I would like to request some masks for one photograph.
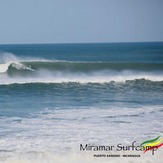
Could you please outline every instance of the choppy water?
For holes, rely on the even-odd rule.
[[[128,144],[135,140],[138,142],[155,137],[163,133],[163,43],[119,43],[117,44],[83,44],[27,45],[1,45],[0,48],[0,162],[50,162],[97,162],[101,160],[94,159],[90,153],[85,161],[85,154],[81,153],[78,145],[82,143],[107,144],[121,143]],[[154,158],[141,158],[141,162],[152,161]],[[126,160],[128,161],[137,162],[139,160]],[[119,161],[112,158],[112,162]]]

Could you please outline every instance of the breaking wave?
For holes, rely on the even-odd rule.
[[[144,79],[154,81],[163,81],[162,70],[163,72],[163,64],[159,63],[121,63],[99,62],[80,62],[66,61],[48,60],[33,58],[18,58],[11,54],[7,54],[8,57],[4,57],[3,61],[0,65],[0,84],[26,83],[60,83],[67,82],[90,83],[105,83],[113,81],[118,82],[124,82],[128,80]]]

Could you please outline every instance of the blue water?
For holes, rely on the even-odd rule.
[[[59,152],[67,148],[71,151],[76,150],[79,143],[88,140],[91,142],[105,141],[111,137],[117,143],[116,135],[121,135],[121,139],[128,141],[135,139],[140,140],[143,138],[149,138],[151,134],[156,135],[163,133],[162,119],[163,113],[163,43],[127,43],[81,44],[57,44],[23,45],[0,45],[0,131],[1,151],[10,150],[13,152],[5,153],[1,152],[2,158],[17,153],[34,151],[37,152],[44,150]],[[114,131],[121,126],[122,130]],[[48,140],[48,143],[44,144],[44,139]]]
[[[5,52],[9,52],[21,57],[27,56],[34,57],[39,57],[49,59],[63,60],[70,61],[95,61],[120,62],[126,62],[151,63],[155,62],[158,63],[162,63],[163,59],[163,42],[158,42],[160,43],[104,43],[98,44],[100,43],[94,44],[54,44],[22,45],[0,45],[0,50],[2,53]]]

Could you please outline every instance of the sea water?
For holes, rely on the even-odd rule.
[[[154,157],[151,153],[143,154],[141,151],[141,158],[94,158],[94,151],[90,152],[80,150],[80,144],[109,145],[116,145],[120,143],[125,145],[130,144],[134,141],[138,144],[145,140],[156,137],[163,134],[163,43],[103,43],[99,44],[51,44],[29,45],[0,45],[0,162],[15,163],[63,163],[94,162],[152,162],[162,162],[161,148]],[[110,151],[114,154],[114,151]]]

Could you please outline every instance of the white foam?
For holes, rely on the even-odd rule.
[[[7,71],[10,65],[11,66],[12,64],[12,67],[16,68],[18,70],[26,69],[27,70],[34,71],[33,69],[29,67],[24,65],[21,63],[20,63],[22,60],[11,53],[3,53],[0,59],[1,64],[0,65],[0,73],[4,73],[7,72]]]
[[[98,152],[84,152],[80,153],[80,152],[65,154],[61,154],[59,155],[54,153],[46,152],[41,152],[29,154],[30,153],[26,154],[16,155],[13,157],[9,158],[6,160],[0,161],[0,163],[43,163],[102,163],[100,162],[107,163],[120,163],[118,162],[125,163],[154,163],[154,162],[158,163],[162,163],[162,155],[163,149],[160,148],[155,154],[156,155],[151,155],[151,153],[143,154],[141,153],[143,152],[122,152],[116,153],[118,152],[99,152],[99,154],[122,154],[120,155],[127,154],[140,154],[141,157],[127,157],[129,158],[123,157],[118,158],[114,157],[106,158],[107,157],[101,158],[96,158],[92,156]]]
[[[112,81],[117,82],[124,82],[128,80],[143,79],[149,80],[152,81],[163,81],[163,77],[162,74],[146,73],[137,72],[131,71],[124,71],[120,72],[110,71],[102,71],[91,73],[78,73],[64,72],[60,72],[58,71],[52,72],[44,70],[40,70],[36,72],[35,72],[34,76],[22,77],[13,77],[11,78],[8,76],[7,75],[2,77],[0,75],[0,85],[5,85],[17,83],[17,84],[34,83],[66,83],[70,82],[83,83],[107,83]],[[28,69],[34,71],[34,70],[28,67],[24,67],[24,66],[19,64],[15,64],[16,67],[17,65],[17,68]],[[3,71],[7,70],[4,68],[6,68],[4,65]]]
[[[14,63],[16,62],[12,63],[11,62],[12,67],[16,68],[18,70],[23,70],[21,69],[26,70],[36,71],[31,68],[24,65],[20,63]]]
[[[139,142],[151,137],[155,137],[160,134],[163,130],[163,121],[162,116],[163,112],[159,112],[162,108],[161,106],[133,108],[116,108],[113,106],[108,106],[108,108],[78,108],[74,109],[68,108],[62,109],[46,110],[37,114],[33,114],[30,118],[22,118],[18,117],[12,118],[8,117],[0,119],[1,133],[6,135],[2,138],[1,136],[0,142],[1,146],[1,150],[9,150],[17,152],[44,151],[53,151],[56,153],[66,152],[67,150],[72,152],[79,150],[79,143],[112,144],[119,142],[120,143],[129,143],[135,140]]]
[[[35,71],[35,70],[22,64],[18,62],[9,62],[5,64],[0,64],[0,73],[4,73],[8,71],[9,67],[10,66],[11,66],[17,69],[18,70],[26,70]]]
[[[57,60],[55,59],[51,60],[43,58],[37,57],[21,56],[19,56],[19,57],[15,55],[12,53],[4,52],[6,53],[0,53],[0,63],[9,63],[7,62],[11,63],[26,62],[59,62],[62,60]],[[65,62],[67,61],[63,60],[61,61]]]
[[[6,53],[2,53],[0,59],[0,63],[6,63],[19,62],[19,58],[15,56],[15,55],[11,53],[5,52]]]
[[[8,68],[10,64],[11,63],[8,63],[4,64],[0,64],[0,73],[4,73],[7,72]]]
[[[2,55],[1,53],[0,62],[0,73],[4,73],[7,72],[8,69],[11,63],[17,63],[18,61],[17,57],[16,57],[11,53],[3,53]]]
[[[11,163],[50,163],[65,163],[69,162],[73,163],[84,162],[88,163],[95,162],[108,162],[108,158],[102,158],[100,159],[92,157],[94,152],[82,152],[78,149],[80,144],[90,143],[98,145],[115,145],[119,143],[130,145],[133,141],[137,141],[138,144],[144,141],[162,134],[163,130],[163,121],[162,117],[163,112],[160,112],[163,106],[149,106],[137,108],[125,108],[110,106],[103,108],[70,108],[60,108],[52,110],[46,109],[43,111],[36,114],[32,114],[30,118],[11,117],[1,118],[0,121],[1,133],[6,134],[0,140],[1,147],[0,158],[0,162]],[[126,160],[134,163],[139,162],[146,163],[147,161],[151,163],[162,158],[162,151],[159,149],[155,156],[152,156],[150,152],[144,155],[141,152],[142,158],[109,158],[109,161],[116,163],[120,161],[125,163]],[[116,154],[114,150],[112,154]],[[127,153],[131,155],[131,152]]]
[[[35,71],[31,67],[23,65],[22,62],[35,61],[43,61],[54,62],[54,60],[47,60],[39,58],[31,58],[27,57],[19,58],[14,55],[10,53],[4,53],[0,59],[1,64],[0,65],[0,85],[5,85],[17,83],[17,84],[34,83],[66,83],[70,82],[85,83],[107,83],[112,81],[119,82],[124,82],[127,80],[144,79],[154,81],[163,81],[163,77],[162,72],[143,72],[126,70],[122,71],[116,71],[112,70],[89,72],[82,73],[78,73],[67,71],[58,71],[52,70],[54,71],[40,69],[31,76],[23,77],[13,77],[12,75],[12,79],[10,76],[2,74],[6,72],[11,64],[15,68],[19,70],[26,69],[26,70]]]

